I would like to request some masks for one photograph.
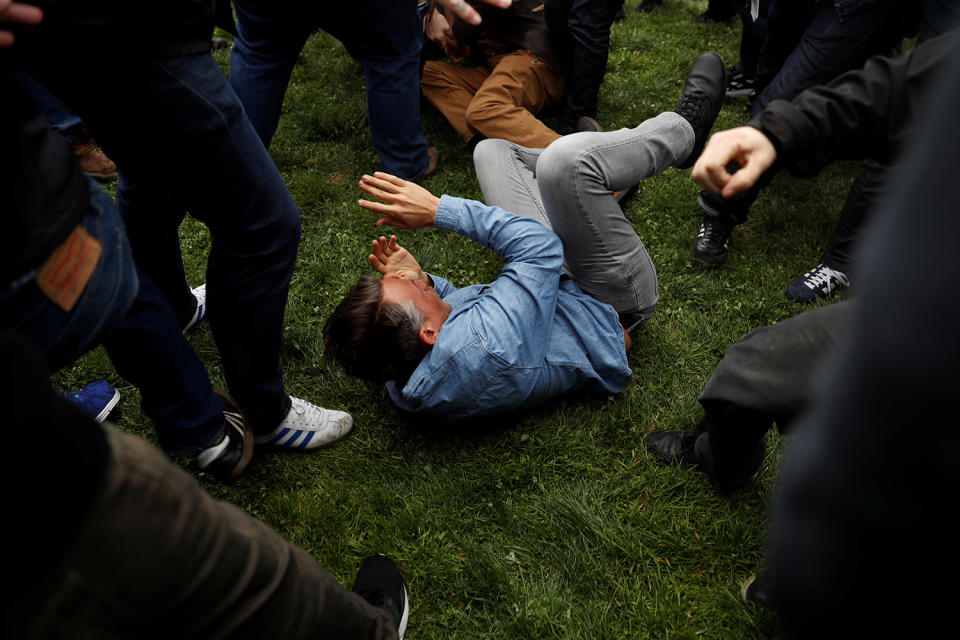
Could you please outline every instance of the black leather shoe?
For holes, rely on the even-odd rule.
[[[603,130],[600,124],[595,119],[588,116],[582,116],[577,119],[575,126],[576,132],[602,132]]]
[[[723,222],[718,218],[710,216],[703,216],[703,220],[697,236],[693,244],[692,253],[694,260],[707,267],[714,268],[721,266],[726,260],[729,242],[734,226]]]
[[[647,450],[665,462],[694,466],[699,466],[693,448],[699,435],[697,431],[679,430],[670,430],[650,433],[644,439],[644,444]]]
[[[722,59],[717,53],[707,52],[698,57],[687,76],[683,91],[675,111],[690,123],[695,133],[695,139],[693,149],[683,163],[676,165],[680,168],[687,168],[692,166],[702,151],[722,104],[726,91],[726,69]]]

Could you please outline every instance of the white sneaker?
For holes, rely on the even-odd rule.
[[[310,450],[328,446],[338,442],[348,435],[352,428],[352,417],[346,412],[325,409],[298,398],[291,397],[292,405],[286,417],[276,429],[269,434],[255,437],[254,442],[258,445],[269,445],[286,448]]]
[[[197,301],[197,307],[192,318],[183,329],[183,333],[185,334],[200,322],[205,319],[207,314],[206,297],[206,285],[205,283],[191,290]]]

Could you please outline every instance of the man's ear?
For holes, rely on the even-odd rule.
[[[430,347],[434,345],[437,339],[438,331],[431,326],[424,323],[419,330],[419,338],[422,343]]]

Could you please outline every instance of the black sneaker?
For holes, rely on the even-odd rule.
[[[707,52],[700,55],[691,68],[687,76],[683,91],[675,111],[690,123],[695,134],[694,146],[689,155],[682,163],[678,164],[678,168],[687,168],[692,166],[702,151],[722,104],[726,86],[726,69],[722,59],[717,53]]]
[[[200,452],[196,458],[198,466],[204,471],[223,482],[233,482],[241,476],[253,454],[253,434],[248,428],[242,411],[225,390],[215,389],[214,393],[221,399],[224,419],[224,433],[216,443]]]
[[[357,574],[352,590],[373,606],[381,608],[387,611],[398,624],[398,636],[402,640],[406,629],[409,615],[409,603],[404,581],[395,563],[385,556],[378,554],[367,558],[363,561]]]
[[[754,95],[756,91],[756,82],[754,78],[738,70],[733,70],[731,73],[727,82],[726,95],[731,96],[745,95],[750,96]]]
[[[836,292],[849,287],[850,283],[847,275],[841,271],[835,270],[821,263],[811,270],[794,280],[787,288],[785,294],[788,299],[801,303],[809,303],[821,298],[825,298]]]
[[[644,439],[644,444],[647,450],[664,462],[689,466],[699,466],[695,453],[695,443],[699,435],[697,431],[687,430],[669,430],[667,431],[658,431],[648,434]]]
[[[726,260],[729,242],[734,226],[726,224],[719,219],[711,216],[703,216],[702,223],[692,248],[692,253],[694,260],[708,267],[714,268],[722,265]]]
[[[770,610],[775,610],[776,604],[775,600],[771,592],[770,583],[770,573],[768,569],[764,568],[751,575],[743,584],[741,590],[741,598],[747,604],[752,604]]]

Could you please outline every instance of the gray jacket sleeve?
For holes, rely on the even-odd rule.
[[[829,84],[808,89],[790,101],[778,100],[771,102],[764,111],[747,124],[765,133],[777,149],[779,165],[800,177],[812,176],[833,160],[871,158],[884,162],[892,161],[914,130],[914,118],[929,89],[950,58],[960,53],[960,31],[954,31],[927,41],[904,55],[893,58],[879,56],[870,59],[862,69],[845,73]]]

